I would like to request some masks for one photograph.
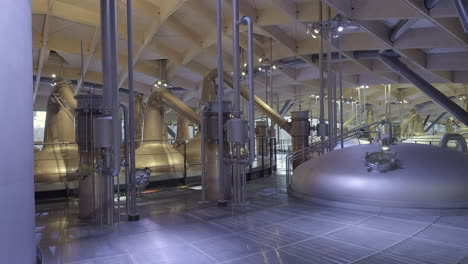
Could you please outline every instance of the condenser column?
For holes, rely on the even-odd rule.
[[[0,31],[4,37],[1,41],[1,56],[2,60],[0,72],[0,78],[6,84],[14,84],[14,87],[4,88],[3,94],[0,98],[0,118],[2,125],[0,136],[3,140],[0,150],[0,209],[2,213],[0,220],[0,263],[35,263],[35,229],[34,214],[33,137],[33,89],[32,54],[31,1],[3,0],[0,12]]]
[[[210,201],[216,201],[219,199],[220,189],[220,178],[218,177],[219,173],[219,166],[224,166],[224,200],[229,200],[231,196],[231,181],[232,169],[227,163],[219,164],[218,159],[219,151],[218,144],[220,143],[218,137],[218,105],[216,101],[209,101],[207,104],[207,108],[205,112],[204,123],[205,127],[201,129],[205,137],[205,164],[201,165],[205,167],[205,176],[206,198]],[[223,107],[223,122],[225,125],[227,120],[230,116],[230,102],[225,101]],[[229,156],[229,145],[221,143],[224,147],[224,153],[226,157]],[[224,138],[227,138],[226,132],[224,129]]]
[[[291,131],[293,153],[306,148],[309,146],[310,126],[309,119],[308,121],[309,115],[309,111],[296,111],[291,113],[292,122]],[[307,160],[307,156],[304,151],[303,154],[298,156],[293,161],[293,169],[294,169],[301,164]]]

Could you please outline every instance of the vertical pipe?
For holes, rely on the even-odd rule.
[[[222,46],[222,0],[217,0],[217,40],[218,72],[218,90],[217,94],[218,112],[218,148],[219,180],[220,196],[218,201],[220,205],[226,203],[224,202],[225,196],[225,185],[224,162],[224,141],[223,118],[223,104],[224,82],[223,78],[224,74],[223,69]],[[239,77],[239,56],[238,49],[234,44],[234,51],[237,50],[237,58],[234,58],[238,66],[234,65],[234,70],[236,74],[237,71],[237,76],[238,77],[234,76],[234,87],[232,88],[239,90],[239,85],[238,81]],[[239,103],[240,99],[235,90],[235,98],[234,107],[235,111],[239,111]],[[238,28],[237,22],[235,17],[234,19],[234,28],[237,28],[237,37],[234,33],[234,37],[238,40]],[[236,0],[234,5],[238,4]],[[238,41],[237,44],[238,47]]]
[[[327,94],[328,98],[328,137],[329,139],[333,138],[333,116],[332,93],[332,88],[333,84],[332,79],[333,79],[332,66],[332,31],[330,23],[331,17],[331,9],[332,8],[328,7],[327,16],[328,21],[327,22],[328,35],[327,54],[327,86],[328,90]],[[330,140],[330,152],[332,149],[333,144]]]
[[[34,161],[32,148],[33,150],[33,104],[31,104],[33,97],[32,89],[33,83],[32,52],[31,1],[6,0],[2,2],[3,6],[0,10],[0,28],[5,37],[1,39],[2,53],[2,69],[0,73],[1,80],[10,83],[15,83],[15,89],[8,90],[8,95],[0,96],[0,119],[4,125],[0,131],[1,138],[5,139],[0,150],[0,168],[2,168],[2,175],[0,179],[0,192],[2,217],[0,219],[0,254],[2,263],[36,263],[35,236],[35,222],[33,167]],[[11,109],[16,109],[13,115]]]
[[[254,52],[253,47],[254,49],[253,40],[253,25],[252,20],[248,17],[243,17],[243,22],[247,24],[248,28],[248,69],[249,73],[248,78],[249,100],[249,139],[250,155],[249,164],[252,164],[255,159],[255,128],[254,130],[255,122],[255,111],[254,79],[254,69],[253,62]]]
[[[117,69],[117,30],[116,26],[117,22],[117,2],[109,0],[101,0],[101,14],[102,52],[103,90],[103,102],[105,111],[104,115],[111,116],[113,133],[112,138],[112,148],[106,152],[105,158],[111,161],[109,164],[105,165],[105,170],[103,182],[104,184],[102,189],[105,201],[104,204],[106,224],[113,225],[114,194],[113,187],[114,177],[119,175],[120,167],[120,129],[119,106],[118,90]]]
[[[332,85],[333,91],[333,137],[337,138],[337,107],[338,103],[336,99],[336,72],[333,72],[333,87]]]
[[[136,211],[136,195],[135,162],[135,124],[134,101],[134,97],[133,66],[133,43],[132,0],[127,0],[127,29],[128,67],[128,73],[129,103],[129,140],[130,144],[129,155],[130,166],[129,185],[131,185],[126,187],[130,189],[130,198],[128,195],[126,199],[130,199],[130,208],[128,216],[128,221],[136,221],[139,219],[139,215]]]
[[[324,123],[325,117],[325,108],[324,104],[325,92],[324,75],[323,64],[323,50],[324,42],[323,25],[322,27],[323,21],[323,7],[322,0],[319,1],[319,2],[320,34],[320,50],[319,57],[320,79],[320,95],[319,93],[320,99],[320,123]],[[325,137],[321,135],[321,141],[323,142]]]
[[[233,69],[233,80],[234,96],[233,113],[234,117],[240,117],[240,83],[239,77],[240,79],[239,72],[239,0],[233,0]],[[251,64],[248,68],[250,69]]]
[[[124,127],[124,159],[125,175],[126,183],[128,183],[129,173],[129,139],[128,128],[129,130],[128,123],[128,112],[127,108],[124,104],[120,103],[120,107],[121,107],[123,113]],[[117,199],[118,205],[117,203],[118,209],[118,220],[120,223],[120,186],[119,177],[117,177],[117,189],[118,194]],[[128,185],[126,185],[127,194],[128,192]],[[128,213],[128,207],[126,207],[127,211],[127,215]],[[127,204],[128,206],[128,201]]]
[[[341,35],[338,39],[338,46],[339,74],[339,80],[340,100],[340,134],[341,148],[345,147],[344,146],[343,137],[344,130],[343,125],[343,106],[344,108],[343,101],[343,91],[342,72],[342,49],[341,45],[342,41],[341,40]]]
[[[277,111],[279,114],[280,109],[279,96],[279,92],[276,96],[277,106]],[[277,123],[277,136],[278,142],[276,143],[280,143],[281,142],[280,139],[280,127]]]
[[[201,119],[200,125],[201,141],[201,175],[202,195],[202,203],[206,203],[206,193],[205,178],[206,174],[205,169],[206,158],[205,143],[205,111],[207,107],[204,103],[201,107],[200,112],[200,121]]]
[[[79,82],[80,86],[75,88],[76,90],[75,95],[80,90],[83,85],[84,77],[84,64],[83,66],[84,61],[83,43],[82,39],[80,42],[80,77],[81,81]]]

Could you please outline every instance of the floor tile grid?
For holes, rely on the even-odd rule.
[[[85,263],[91,261],[95,262],[93,261],[107,260],[112,259],[117,257],[121,257],[128,256],[132,262],[127,264],[135,264],[136,262],[132,259],[131,255],[127,254],[123,254],[111,256],[104,257],[87,260],[83,260],[70,262],[64,262],[64,264],[78,264]],[[61,263],[63,262],[58,262]]]
[[[376,254],[385,252],[382,252],[398,244],[405,242],[405,241],[415,237],[418,234],[422,232],[429,227],[439,219],[441,217],[438,217],[430,223],[429,223],[424,227],[402,240],[394,243],[378,251],[363,257],[352,262],[353,263],[355,263],[361,260]],[[401,256],[397,256],[403,259],[407,259]],[[420,261],[413,260],[412,261],[418,262]],[[392,254],[386,253],[384,253],[390,255]],[[413,221],[411,220],[405,220],[408,221]],[[381,216],[381,214],[378,215]],[[371,229],[373,228],[368,228]],[[381,231],[383,230],[378,230]],[[420,263],[423,264],[425,263]]]
[[[320,236],[314,235],[313,236],[313,237],[298,241],[294,243],[289,244],[279,247],[273,249],[275,250],[279,250],[281,251],[281,248],[288,246],[289,246],[303,242],[312,239],[325,236],[329,234],[349,227],[353,225],[344,225],[343,227],[326,233]],[[244,256],[224,262],[220,262],[223,263],[251,256],[258,254],[257,252],[256,254],[252,254],[245,256]],[[293,219],[296,219],[294,218],[290,219],[289,219],[269,224],[270,225],[275,225],[279,223],[289,221]],[[372,215],[362,220],[355,224],[358,224],[371,218],[375,216],[376,215]],[[283,252],[287,254],[289,254],[301,259],[308,261],[308,260],[287,252],[282,251]],[[264,244],[260,241],[254,239],[248,238],[248,239],[256,241],[256,242]],[[296,218],[305,217],[302,215],[298,215],[298,217],[296,217]],[[328,221],[328,220],[321,219],[319,219],[324,221]],[[267,227],[269,225],[265,226],[259,228],[262,228]],[[339,242],[343,243],[344,242],[338,241]],[[330,222],[332,222],[333,221],[329,221]],[[355,246],[357,245],[352,245]]]
[[[363,222],[375,216],[376,215],[372,215],[354,224],[344,224],[344,225],[342,228],[336,229],[332,231],[325,233],[321,235],[317,235],[312,238],[307,239],[286,245],[276,248],[282,252],[293,255],[301,259],[308,261],[309,260],[300,257],[289,252],[282,251],[281,249],[285,247],[293,245],[298,244],[311,239],[315,239],[321,237],[332,240],[334,240],[335,239],[326,238],[327,235],[342,230],[351,226],[353,226]],[[315,218],[320,220],[327,221],[337,223],[337,222],[327,220],[319,218]],[[335,240],[335,241],[346,244],[350,244],[344,242]],[[359,247],[363,247],[351,244],[350,245]],[[341,223],[339,224],[343,224],[344,223]],[[308,216],[306,217],[311,217],[309,216]]]
[[[442,244],[444,244],[448,246],[460,248],[468,251],[468,246],[463,246],[456,244],[446,242],[442,241],[429,239],[427,238],[417,237],[417,239],[422,240],[436,242]],[[455,227],[449,226],[440,225],[435,223],[432,223],[428,228],[432,226],[439,226],[444,228],[467,231],[468,229],[466,228]],[[424,230],[421,231],[416,234],[417,235],[423,232]]]
[[[280,250],[284,247],[289,246],[303,242],[312,239],[325,236],[329,234],[349,227],[353,225],[344,225],[344,227],[328,232],[320,236],[314,235],[310,235],[313,236],[313,237],[298,241],[294,243],[289,244],[279,247],[275,248],[270,251],[276,250]],[[279,223],[289,221],[296,218],[305,217],[302,215],[298,215],[298,217],[296,217],[277,222],[273,223],[260,227],[258,228],[264,228],[271,225],[275,225]],[[233,259],[224,262],[220,262],[223,263],[229,262],[231,261],[244,258],[255,255],[260,253],[254,253],[256,254],[252,254]],[[259,241],[251,238],[247,238],[244,236],[247,239],[255,241],[255,242],[263,244],[267,246],[271,246],[266,244]],[[357,223],[355,224],[358,224],[371,218],[375,216],[376,215],[372,215],[368,217]],[[287,254],[289,254],[304,260],[308,262],[308,260],[287,252],[281,251]],[[242,236],[242,232],[238,232],[238,234]],[[327,220],[321,219],[319,219],[325,221],[329,221]],[[339,242],[343,243],[344,242],[338,241]],[[357,245],[352,245],[355,246]]]
[[[137,263],[133,256],[130,252],[124,242],[124,248],[126,252],[130,259],[131,259],[132,263],[128,263],[130,264],[134,264]]]
[[[239,235],[247,239],[266,245],[266,244],[255,240],[250,238],[247,238],[240,233],[247,232],[244,230],[242,230],[235,232],[232,231],[227,229],[220,224],[210,222],[214,220],[205,220],[201,219],[200,218],[201,222],[212,224],[217,226],[221,228],[222,229],[226,230],[226,234],[224,235],[211,237],[203,239],[188,243],[190,245],[206,240],[212,239],[216,237],[228,236],[233,235]],[[264,228],[270,226],[275,226],[276,224],[292,220],[297,218],[304,217],[301,215],[299,215],[295,214],[298,216],[291,218],[272,223],[266,223],[263,225],[255,228],[253,229],[257,229]],[[256,213],[255,212],[251,212],[249,213],[245,213],[234,215],[237,216],[245,216],[252,213]],[[176,236],[182,237],[176,234]],[[264,210],[258,210],[261,211],[266,211]],[[234,216],[230,216],[228,217],[232,217]]]
[[[193,242],[189,244],[190,246],[191,247],[205,255],[211,259],[216,263],[219,263],[219,261],[214,258],[213,257],[202,250],[193,245],[193,243],[196,243],[194,242]]]
[[[303,217],[303,215],[296,214],[295,213],[296,217],[291,218],[276,222],[272,223],[266,223],[262,226],[253,229],[257,229],[264,228],[271,225],[272,226],[279,223],[289,221],[298,218]],[[246,231],[245,230],[236,232],[233,232],[229,230],[226,231],[230,232],[225,236],[229,236],[234,234],[239,235],[246,239],[259,243],[271,248],[271,246],[257,240],[245,237],[240,234]],[[211,237],[209,238],[208,238],[189,243],[189,245],[195,248],[204,254],[208,256],[213,259],[210,255],[206,253],[192,244],[196,243],[214,238],[215,237]],[[241,257],[228,260],[227,261],[219,262],[215,259],[216,262],[219,263],[226,263],[235,260],[255,255],[260,253],[253,253],[255,254],[250,254],[242,256]],[[249,212],[251,213],[245,213],[236,215],[236,216],[243,215],[243,216],[254,213],[256,212]],[[210,221],[206,220],[202,220],[202,222],[210,223]],[[258,210],[261,211],[265,211],[273,208],[268,208],[263,210]],[[272,250],[268,250],[270,251],[265,251],[267,252],[274,251]],[[301,242],[309,239],[306,239],[299,242]],[[222,227],[223,229],[222,225],[216,225]],[[282,205],[277,205],[280,206]]]

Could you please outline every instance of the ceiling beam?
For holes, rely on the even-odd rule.
[[[40,82],[40,76],[41,78],[44,63],[46,62],[49,56],[50,50],[48,47],[48,43],[50,24],[51,24],[50,20],[52,19],[50,13],[53,9],[54,8],[55,0],[49,0],[48,2],[47,9],[47,13],[45,14],[44,23],[42,29],[42,37],[41,42],[42,42],[39,53],[37,71],[37,78],[34,85],[33,92],[33,103],[35,102]]]
[[[456,18],[435,18],[430,15],[430,11],[426,9],[423,1],[409,0],[400,0],[405,4],[412,10],[418,13],[419,15],[433,23],[437,28],[446,33],[449,38],[451,38],[461,44],[462,46],[467,47],[468,45],[468,35],[466,35],[458,19]]]
[[[168,20],[171,15],[179,9],[183,5],[186,0],[175,0],[171,1],[160,1],[160,11],[157,17],[153,20],[149,29],[145,34],[143,42],[136,45],[140,45],[139,46],[134,54],[133,63],[134,66],[138,61],[142,53],[145,49],[151,42],[154,36],[159,30],[162,24]],[[128,77],[128,67],[123,70],[123,71],[120,75],[119,88]]]
[[[360,24],[362,29],[366,31],[378,40],[384,45],[386,49],[390,49],[408,60],[414,65],[421,71],[429,75],[433,76],[441,82],[452,82],[453,78],[453,74],[449,72],[432,72],[426,69],[426,57],[425,52],[419,49],[405,50],[396,48],[389,39],[391,29],[386,26],[383,22],[377,21],[355,21]],[[347,17],[352,17],[351,6],[351,0],[325,0],[323,1],[338,11],[343,15]]]

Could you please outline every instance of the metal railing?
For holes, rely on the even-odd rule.
[[[300,159],[305,160],[309,160],[315,156],[319,156],[324,154],[334,149],[341,140],[341,139],[345,142],[354,138],[359,138],[363,136],[369,137],[371,133],[372,134],[377,134],[376,141],[381,139],[381,131],[367,131],[366,128],[388,124],[390,132],[388,138],[392,141],[392,124],[386,121],[381,121],[368,124],[364,125],[352,130],[345,133],[341,136],[333,137],[323,141],[314,141],[312,137],[312,143],[307,147],[298,151],[290,153],[286,157],[286,185],[289,186],[290,182],[290,177],[292,172],[294,160]]]

